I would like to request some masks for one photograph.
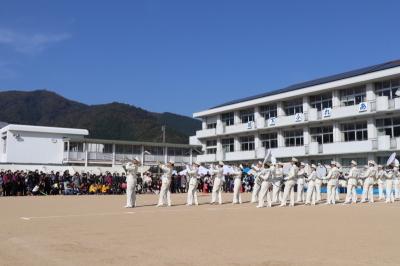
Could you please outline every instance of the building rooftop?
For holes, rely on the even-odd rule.
[[[48,133],[61,134],[76,135],[85,136],[89,135],[89,131],[85,129],[66,128],[56,127],[35,126],[29,125],[25,125],[9,124],[2,128],[0,127],[2,131],[20,131],[33,132]]]
[[[395,60],[384,63],[354,70],[317,79],[291,85],[284,88],[279,89],[267,92],[260,94],[226,102],[220,105],[212,107],[209,110],[238,103],[244,102],[260,98],[274,95],[282,93],[301,89],[317,85],[326,83],[357,76],[374,72],[396,67],[400,66],[400,60]]]

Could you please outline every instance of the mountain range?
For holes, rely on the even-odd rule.
[[[0,92],[0,120],[8,123],[47,126],[78,128],[88,129],[91,138],[138,141],[162,142],[162,126],[166,125],[166,142],[175,143],[188,143],[189,136],[194,135],[196,130],[201,129],[201,122],[197,119],[168,112],[162,113],[151,112],[131,105],[115,102],[97,105],[89,105],[75,101],[70,100],[56,93],[46,90],[37,90],[33,91],[6,91]]]

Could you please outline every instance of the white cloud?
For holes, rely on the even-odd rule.
[[[30,55],[34,55],[40,53],[51,45],[57,43],[70,39],[71,35],[67,33],[48,34],[38,33],[23,33],[8,29],[0,28],[0,44],[9,46],[13,48],[17,52]]]

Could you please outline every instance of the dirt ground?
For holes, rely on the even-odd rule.
[[[124,209],[125,196],[63,196],[0,198],[0,265],[269,265],[400,265],[400,201],[393,204],[384,203],[328,206],[297,206],[293,208],[282,208],[276,207],[259,209],[247,202],[241,205],[222,204],[223,206],[204,204],[210,200],[210,195],[200,195],[200,206],[184,207],[185,194],[172,194],[174,207],[157,208],[153,205],[157,200],[157,195],[139,195],[137,209]],[[223,199],[227,202],[232,198],[231,194],[226,194]],[[250,195],[244,193],[243,198],[248,201]]]

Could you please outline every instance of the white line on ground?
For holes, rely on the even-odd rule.
[[[98,213],[80,214],[75,214],[63,215],[45,216],[24,217],[20,217],[20,219],[30,221],[28,220],[37,219],[53,219],[62,218],[81,217],[102,216],[122,215],[133,214],[135,214],[135,212],[122,212],[117,213]]]

